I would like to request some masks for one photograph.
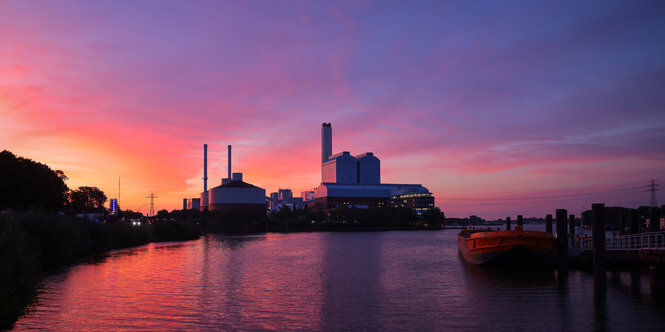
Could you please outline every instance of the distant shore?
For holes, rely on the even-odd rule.
[[[361,226],[341,224],[324,224],[313,227],[287,227],[289,228],[281,227],[268,227],[267,232],[279,233],[302,232],[361,232],[384,231],[395,231],[430,230],[442,230],[446,228],[437,228],[421,226]]]

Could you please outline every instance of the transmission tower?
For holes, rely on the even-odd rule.
[[[148,217],[150,217],[154,216],[154,198],[159,198],[153,194],[155,193],[150,192],[152,193],[148,196],[146,196],[146,198],[150,198],[150,208]]]
[[[651,194],[650,205],[650,207],[658,207],[658,205],[656,197],[656,193],[658,185],[655,180],[651,180],[650,183],[649,187],[650,189],[649,190]]]

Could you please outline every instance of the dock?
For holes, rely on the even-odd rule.
[[[638,259],[649,265],[654,265],[665,264],[665,231],[625,235],[608,237],[605,239],[605,253],[608,258],[624,258],[628,259],[633,258]],[[593,250],[592,237],[586,237],[579,240],[580,255],[589,255]]]

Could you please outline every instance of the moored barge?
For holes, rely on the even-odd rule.
[[[474,230],[464,229],[458,235],[459,254],[468,262],[476,265],[517,265],[521,266],[544,265],[553,265],[556,248],[556,242],[551,233],[540,231],[525,231],[519,226],[512,230],[498,231],[490,230]]]

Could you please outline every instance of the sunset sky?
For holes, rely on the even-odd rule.
[[[209,144],[209,187],[217,186],[226,174],[226,144],[233,144],[234,171],[244,173],[244,180],[270,192],[289,187],[297,195],[320,184],[320,123],[333,123],[333,152],[374,152],[381,160],[383,183],[421,183],[434,193],[437,205],[450,217],[478,216],[489,218],[522,215],[542,217],[560,207],[577,214],[596,202],[633,207],[649,204],[648,180],[665,180],[665,1],[555,1],[551,2],[417,1],[5,1],[0,2],[0,148],[65,171],[70,189],[85,185],[101,187],[109,197],[117,196],[118,175],[122,182],[120,207],[147,212],[147,194],[156,193],[155,210],[182,208],[182,197],[198,197],[202,189],[202,144]],[[658,203],[665,204],[665,195],[661,190]]]

